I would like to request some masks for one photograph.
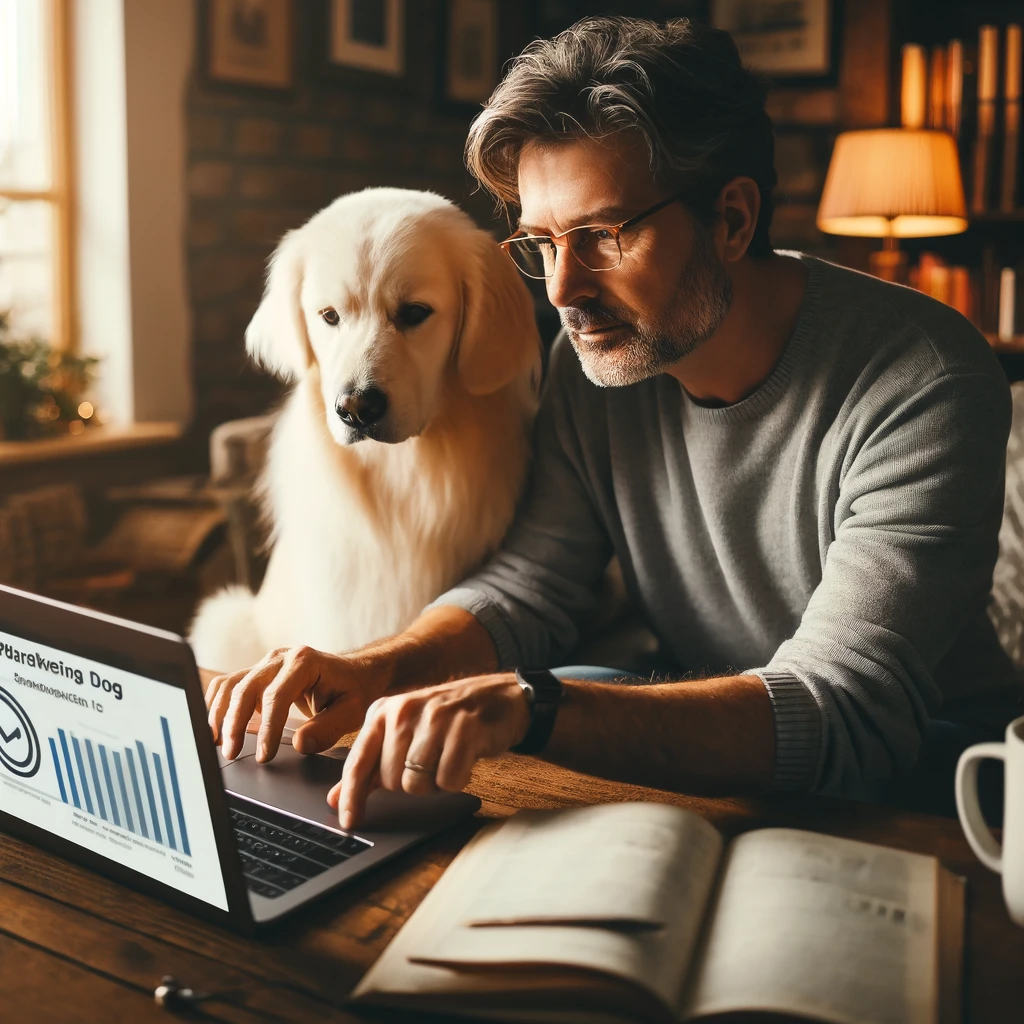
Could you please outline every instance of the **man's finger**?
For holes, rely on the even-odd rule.
[[[336,810],[338,809],[340,796],[342,788],[342,780],[339,780],[331,789],[328,793],[327,797],[327,801],[330,806]],[[376,789],[381,788],[379,772],[371,780],[368,789],[368,793],[372,793]]]
[[[282,662],[281,657],[273,657],[253,667],[233,688],[223,716],[222,729],[222,753],[229,759],[236,757],[242,746],[248,724],[267,686],[273,683],[280,669]]]
[[[310,709],[310,717],[297,728],[292,738],[292,745],[300,754],[315,754],[329,749],[342,737],[359,729],[366,712],[362,702],[353,694],[346,693],[337,697],[324,709],[315,713]],[[297,699],[295,703],[304,710],[301,702]]]
[[[339,819],[342,828],[351,829],[362,817],[372,781],[378,772],[380,754],[384,736],[386,714],[381,710],[382,700],[371,705],[365,722],[345,762],[338,803]]]
[[[276,756],[283,731],[291,706],[299,696],[315,686],[319,678],[319,657],[311,649],[303,647],[287,652],[283,658],[281,667],[272,683],[264,689],[262,697],[261,725],[258,733],[256,759],[260,762],[266,762]]]
[[[447,739],[447,735],[451,721],[451,714],[434,702],[430,702],[424,710],[411,741],[403,754],[401,786],[406,792],[423,795],[435,792],[437,787],[435,777]]]
[[[404,764],[409,746],[415,733],[418,729],[423,705],[419,699],[402,696],[390,700],[385,715],[385,727],[379,763],[379,770],[383,787],[392,790],[400,790],[403,785]]]
[[[219,677],[216,683],[216,689],[210,696],[208,702],[209,711],[208,716],[208,721],[216,743],[220,743],[222,739],[222,725],[229,706],[232,693],[234,689],[247,675],[249,670],[245,670]]]
[[[469,783],[473,767],[480,756],[481,742],[480,729],[485,728],[478,717],[458,712],[447,730],[442,751],[439,756],[434,781],[439,789],[460,793]]]
[[[204,688],[204,699],[208,710],[210,709],[219,689],[228,676],[221,674],[213,677]]]

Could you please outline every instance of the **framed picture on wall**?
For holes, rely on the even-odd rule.
[[[208,0],[206,32],[206,73],[209,80],[216,83],[247,85],[267,89],[291,89],[294,80],[293,47],[295,14],[292,0]]]
[[[774,79],[834,79],[837,71],[836,62],[835,3],[831,0],[711,0],[711,24],[732,33],[745,65]]]
[[[331,0],[330,10],[328,59],[333,64],[399,76],[404,73],[404,55],[405,19],[404,0]]]
[[[487,100],[498,83],[498,6],[496,0],[447,0],[446,13],[444,67],[444,99],[454,103],[479,105]]]

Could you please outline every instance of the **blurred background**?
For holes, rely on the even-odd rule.
[[[182,631],[199,594],[228,579],[257,584],[262,564],[258,515],[248,496],[282,385],[248,365],[243,331],[259,300],[266,260],[280,237],[340,194],[376,184],[435,190],[463,206],[498,238],[509,232],[463,170],[462,149],[469,123],[499,79],[503,65],[534,37],[553,35],[585,15],[690,16],[734,31],[745,60],[769,78],[779,176],[772,241],[916,286],[959,308],[986,333],[1012,377],[1024,377],[1024,321],[1016,313],[1024,250],[1020,149],[1021,9],[1019,2],[892,0],[592,0],[0,0],[0,580]],[[536,310],[546,342],[557,331],[557,318],[539,291]],[[943,132],[942,146],[907,149],[913,132]]]

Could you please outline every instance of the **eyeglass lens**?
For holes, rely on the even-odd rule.
[[[585,267],[594,271],[610,270],[618,266],[621,260],[621,253],[618,240],[614,232],[604,228],[583,227],[567,232],[566,241],[576,259]],[[528,277],[547,278],[553,276],[554,272],[557,246],[551,241],[543,237],[535,238],[513,238],[508,248],[517,265]]]

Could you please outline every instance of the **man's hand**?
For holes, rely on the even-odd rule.
[[[369,792],[375,787],[421,794],[442,790],[459,792],[468,784],[473,766],[479,758],[498,756],[523,739],[529,726],[529,710],[526,698],[513,673],[505,673],[464,679],[375,700],[346,760],[342,780],[330,791],[327,801],[338,809],[341,828],[352,829],[361,818]],[[407,767],[407,761],[420,767],[416,769]]]
[[[207,689],[206,698],[212,732],[225,757],[234,759],[241,750],[247,726],[254,712],[260,711],[262,720],[257,739],[256,759],[264,763],[276,755],[290,707],[294,703],[310,719],[296,730],[292,743],[299,753],[310,754],[326,750],[344,735],[358,729],[370,705],[385,692],[392,678],[387,663],[349,655],[331,655],[306,647],[275,649],[250,669],[215,677]]]

